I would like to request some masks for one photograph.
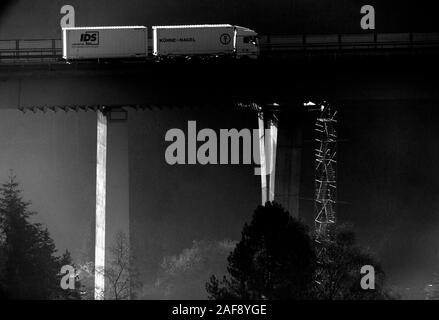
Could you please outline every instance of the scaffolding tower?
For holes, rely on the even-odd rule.
[[[316,215],[315,222],[316,242],[322,243],[330,240],[330,231],[336,223],[336,195],[337,187],[336,183],[337,151],[337,133],[336,129],[337,121],[336,117],[338,113],[326,102],[320,103],[320,116],[316,119],[315,130],[317,146],[315,150],[315,207]]]

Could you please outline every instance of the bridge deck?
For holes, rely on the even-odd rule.
[[[338,101],[367,100],[439,100],[437,52],[432,54],[429,47],[426,51],[420,49],[420,55],[410,54],[397,56],[381,55],[361,55],[345,56],[341,59],[329,59],[317,56],[303,56],[293,59],[260,59],[256,61],[224,61],[220,63],[202,62],[187,62],[153,63],[118,61],[108,61],[101,63],[94,61],[67,64],[65,61],[28,63],[22,60],[19,64],[0,63],[0,108],[36,108],[36,110],[57,109],[95,109],[100,106],[145,108],[164,107],[204,107],[208,108],[234,106],[240,103],[250,103],[269,104],[275,102],[282,105],[295,106],[312,97]]]
[[[439,32],[432,32],[428,33],[373,33],[351,34],[327,34],[293,35],[260,35],[260,49],[262,58],[296,57],[322,55],[336,56],[341,55],[381,55],[415,53],[439,49]],[[62,41],[58,39],[22,39],[18,40],[0,40],[0,63],[25,63],[50,61],[55,62],[61,60],[62,52]],[[152,51],[149,46],[150,57]],[[152,43],[150,38],[148,44]]]

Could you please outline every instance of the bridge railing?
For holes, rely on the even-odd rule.
[[[428,48],[439,48],[439,32],[431,32],[429,33],[376,33],[354,34],[320,34],[298,35],[260,35],[260,41],[261,55],[272,53],[314,52],[353,51],[359,52],[363,50],[380,50]],[[54,60],[59,60],[62,55],[62,43],[61,39],[25,39],[23,40],[0,40],[0,62],[18,62]]]
[[[308,51],[326,51],[359,50],[398,49],[429,48],[439,48],[439,32],[432,32],[430,33],[378,33],[356,34],[340,34],[286,35],[261,35],[260,42],[261,52],[269,52]]]
[[[0,40],[0,61],[14,61],[18,60],[22,61],[31,60],[38,60],[57,59],[61,57],[62,53],[62,43],[60,39],[25,39],[23,40]]]

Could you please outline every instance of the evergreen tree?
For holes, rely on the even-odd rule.
[[[229,277],[225,277],[220,282],[214,275],[206,285],[210,299],[254,299],[258,300],[265,299],[304,299],[311,298],[315,265],[315,255],[312,240],[305,225],[294,218],[278,204],[268,202],[263,206],[258,206],[254,213],[250,224],[245,224],[242,233],[242,238],[228,258],[228,269]]]
[[[0,190],[0,232],[2,261],[0,281],[0,286],[8,298],[13,299],[51,299],[59,296],[60,284],[59,280],[60,260],[55,254],[56,250],[54,242],[47,229],[38,223],[33,223],[29,220],[35,213],[29,210],[29,203],[22,198],[21,191],[15,177],[11,176],[7,182],[1,185]]]
[[[330,232],[328,241],[319,244],[310,237],[305,225],[293,218],[278,205],[274,203],[267,202],[265,206],[258,206],[253,215],[251,223],[244,226],[241,240],[228,258],[228,270],[229,276],[220,280],[212,276],[206,287],[210,299],[267,299],[271,300],[288,299],[354,300],[389,299],[395,298],[384,287],[384,273],[380,265],[370,253],[356,245],[354,233],[344,226],[336,228]],[[361,270],[366,264],[374,267],[375,277],[374,282],[375,288],[366,290],[361,287],[362,274]],[[316,257],[317,251],[321,253]]]

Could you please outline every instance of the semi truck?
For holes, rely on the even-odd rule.
[[[152,56],[148,56],[148,38],[147,27],[143,26],[88,27],[66,27],[62,29],[63,56],[64,60],[123,59],[162,59],[180,57],[215,57],[224,56],[236,58],[257,58],[259,54],[258,39],[256,31],[243,27],[227,24],[206,24],[202,25],[152,26]]]
[[[237,58],[241,58],[245,57],[254,59],[258,57],[259,53],[257,33],[250,29],[244,27],[227,24],[207,24],[203,25],[186,25],[164,26],[152,26],[153,40],[153,55],[160,58],[184,56],[186,57],[199,56],[233,56]]]
[[[63,58],[67,60],[84,59],[136,58],[147,58],[147,53],[148,43],[147,28],[143,26],[118,26],[110,27],[67,27],[62,29],[63,54]]]

